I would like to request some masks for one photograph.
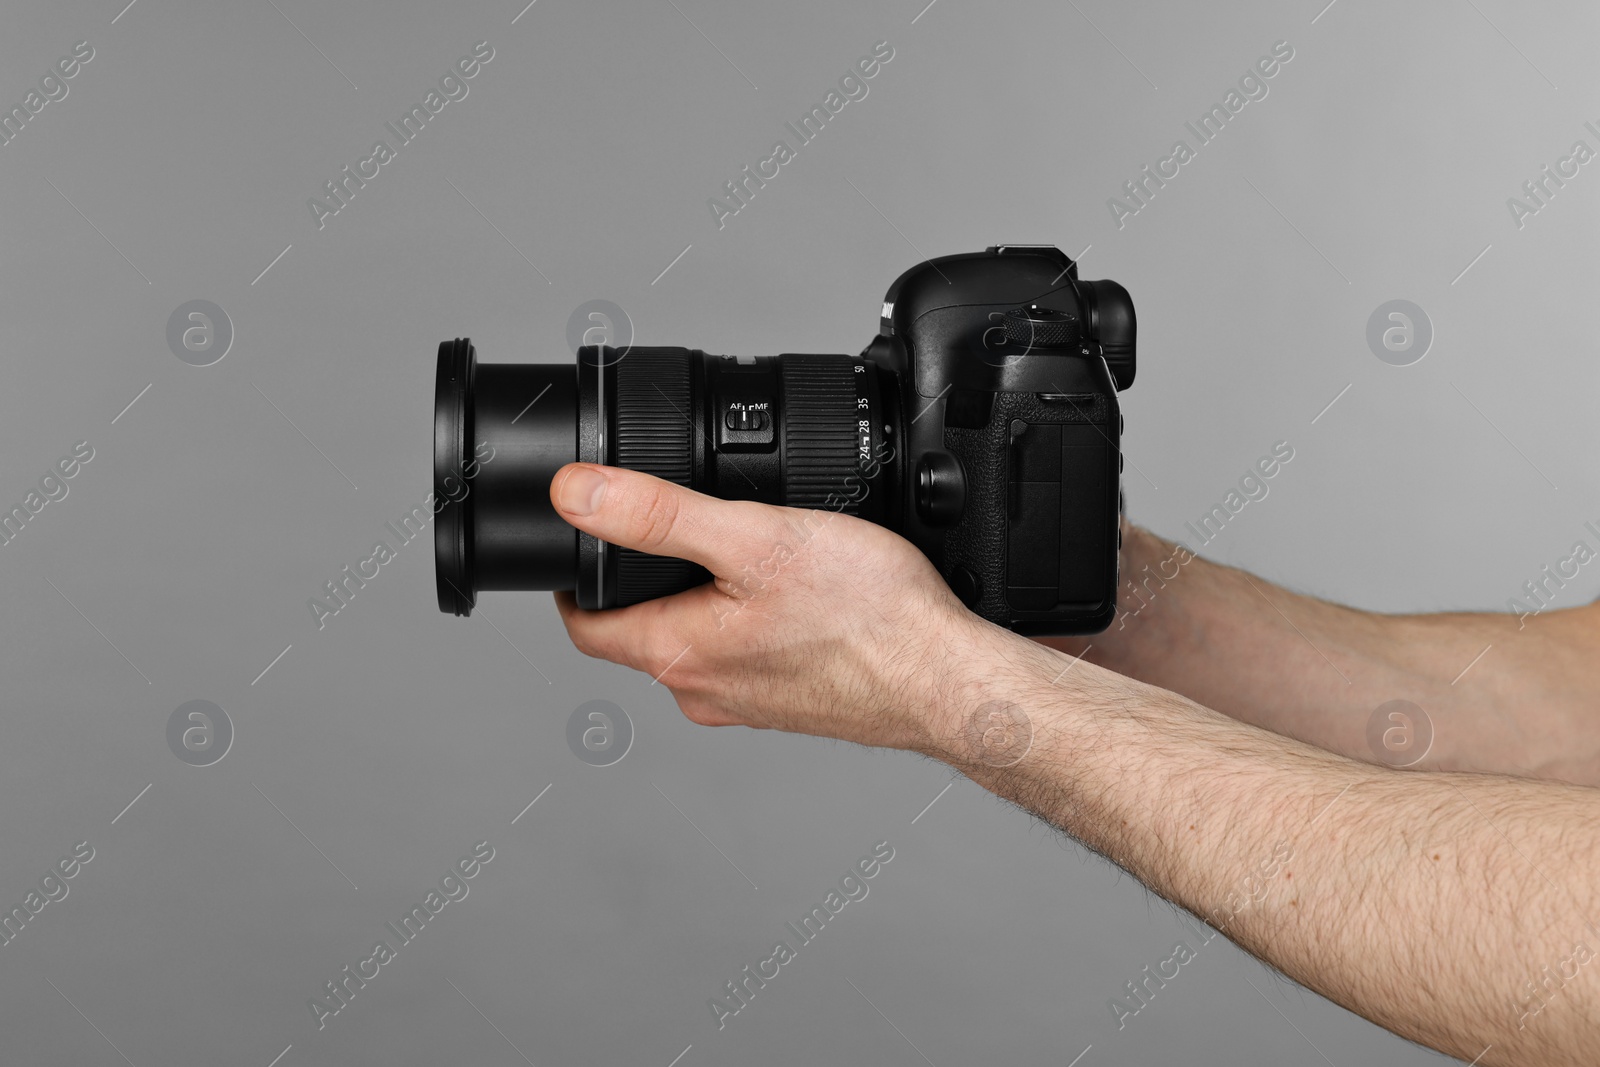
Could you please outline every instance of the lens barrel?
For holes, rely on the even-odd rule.
[[[471,341],[459,339],[440,345],[436,388],[434,470],[436,572],[440,609],[450,614],[469,615],[480,590],[574,590],[582,608],[625,606],[703,584],[710,576],[696,563],[615,546],[575,530],[557,515],[549,499],[550,481],[561,465],[577,460],[636,470],[719,497],[835,511],[893,526],[898,515],[897,396],[892,372],[861,358],[835,354],[795,354],[755,358],[712,356],[687,348],[581,347],[573,364],[478,364]],[[773,561],[750,561],[756,573]]]
[[[573,588],[576,531],[557,515],[549,499],[549,484],[556,470],[576,458],[577,386],[575,369],[569,365],[478,364],[470,340],[460,339],[440,345],[436,393],[434,472],[436,575],[440,610],[467,616],[481,590],[545,590]]]

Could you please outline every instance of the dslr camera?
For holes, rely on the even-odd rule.
[[[1037,635],[1098,633],[1115,618],[1118,571],[1122,420],[1116,395],[1135,379],[1135,313],[1127,291],[1115,281],[1080,281],[1075,262],[1051,245],[1005,245],[924,261],[900,275],[885,295],[878,333],[859,355],[796,353],[759,357],[714,356],[685,347],[580,346],[575,364],[479,364],[469,339],[441,343],[437,363],[434,457],[436,577],[440,610],[467,616],[484,590],[570,590],[584,609],[623,606],[678,592],[709,580],[698,564],[607,544],[566,524],[549,503],[549,482],[563,464],[580,461],[635,469],[715,496],[855,515],[898,532],[925,553],[957,596],[976,614],[1019,633]],[[476,463],[487,443],[493,463]]]

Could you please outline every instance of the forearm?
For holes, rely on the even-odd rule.
[[[1111,858],[1161,895],[1190,910],[1299,982],[1402,1035],[1471,1061],[1492,1044],[1479,1063],[1593,1063],[1600,1050],[1600,980],[1582,968],[1600,944],[1594,929],[1596,857],[1592,831],[1600,817],[1600,794],[1568,785],[1480,775],[1416,774],[1359,764],[1225,718],[1176,695],[1081,664],[1053,683],[1069,660],[995,630],[984,651],[987,669],[971,668],[943,705],[930,752]],[[1008,704],[1023,711],[1032,730],[1024,745],[1000,730],[973,729]],[[1536,1000],[1526,982],[1547,982]]]
[[[633,666],[669,687],[686,715],[702,724],[771,727],[929,753],[1046,818],[1300,981],[1387,1027],[1479,1063],[1594,1063],[1600,1011],[1594,975],[1577,970],[1593,959],[1600,791],[1550,782],[1455,774],[1410,774],[1352,761],[1215,713],[1183,697],[1063,655],[984,622],[964,610],[923,554],[887,530],[852,518],[716,500],[636,472],[574,463],[552,482],[552,500],[572,525],[607,542],[706,565],[717,581],[676,595],[609,611],[583,611],[567,593],[556,601],[576,645],[586,652]],[[1319,642],[1355,685],[1373,686],[1360,707],[1409,677],[1438,685],[1443,655],[1415,638],[1404,656],[1386,654],[1383,633],[1365,633],[1357,614],[1277,594],[1299,629],[1290,641],[1258,617],[1230,623],[1227,597],[1244,602],[1243,575],[1207,567],[1171,580],[1163,592],[1186,600],[1159,624],[1174,660],[1261,721],[1337,739],[1334,683],[1300,680],[1312,662],[1294,641]],[[751,561],[781,559],[781,577],[749,584]],[[1550,657],[1557,678],[1581,680],[1570,650]],[[1230,685],[1222,674],[1249,670],[1254,656],[1266,679]],[[1436,710],[1443,741],[1467,718]],[[1552,722],[1530,696],[1528,722]],[[1273,709],[1269,696],[1281,686],[1288,712]],[[1508,689],[1489,707],[1513,707]]]
[[[1185,695],[1233,717],[1359,760],[1375,759],[1366,730],[1376,708],[1392,700],[1407,700],[1425,709],[1435,729],[1433,745],[1417,767],[1544,776],[1587,784],[1600,784],[1600,716],[1593,713],[1600,684],[1591,650],[1597,635],[1588,611],[1550,612],[1523,625],[1515,615],[1468,613],[1392,617],[1358,611],[1294,593],[1232,568],[1202,560],[1149,533],[1129,525],[1124,540],[1121,615],[1105,633],[1084,639],[1045,642],[1116,671]]]

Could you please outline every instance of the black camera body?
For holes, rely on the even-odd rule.
[[[1135,369],[1135,316],[1127,291],[1113,281],[1081,282],[1074,262],[1052,246],[1011,245],[925,261],[897,278],[885,298],[879,333],[860,355],[789,353],[773,357],[710,356],[687,348],[584,346],[573,364],[478,364],[469,340],[440,345],[435,413],[436,566],[441,610],[468,615],[480,589],[571,589],[586,609],[623,606],[693,587],[709,578],[696,564],[607,544],[564,523],[547,500],[551,476],[574,459],[640,470],[716,496],[856,515],[899,532],[926,554],[961,600],[978,615],[1015,631],[1035,635],[1099,632],[1115,618],[1121,500],[1118,391],[1131,385]],[[766,584],[765,561],[751,560],[752,577]]]
[[[1103,630],[1115,617],[1120,514],[1121,418],[1116,392],[1131,385],[1135,371],[1135,315],[1126,290],[1113,281],[1081,282],[1074,262],[1052,246],[1009,246],[931,260],[903,273],[886,294],[880,331],[863,356],[896,371],[900,382],[907,503],[900,532],[926,553],[958,596],[978,615],[1018,632],[1033,634],[1091,633]]]

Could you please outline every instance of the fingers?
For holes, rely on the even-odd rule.
[[[573,526],[607,542],[653,554],[688,559],[724,576],[752,560],[762,558],[791,533],[791,522],[780,509],[748,501],[724,501],[642,473],[619,468],[577,463],[562,467],[551,481],[551,499],[558,513]]]
[[[695,659],[715,650],[705,631],[683,624],[687,614],[702,610],[712,612],[729,600],[708,585],[672,596],[620,609],[593,611],[580,609],[572,592],[555,592],[558,611],[575,646],[588,656],[609,660],[642,671],[669,689],[688,720],[703,726],[744,725],[767,730],[770,726],[748,720],[727,707],[714,686],[708,691],[704,686],[706,671]],[[714,676],[726,681],[725,672]]]
[[[702,606],[693,602],[711,599],[726,600],[709,585],[669,597],[618,609],[592,611],[579,608],[572,593],[562,591],[555,594],[558,611],[573,643],[585,655],[611,661],[646,673],[659,680],[683,657],[688,640],[679,631],[686,612]],[[709,614],[714,609],[705,605],[703,609]]]

